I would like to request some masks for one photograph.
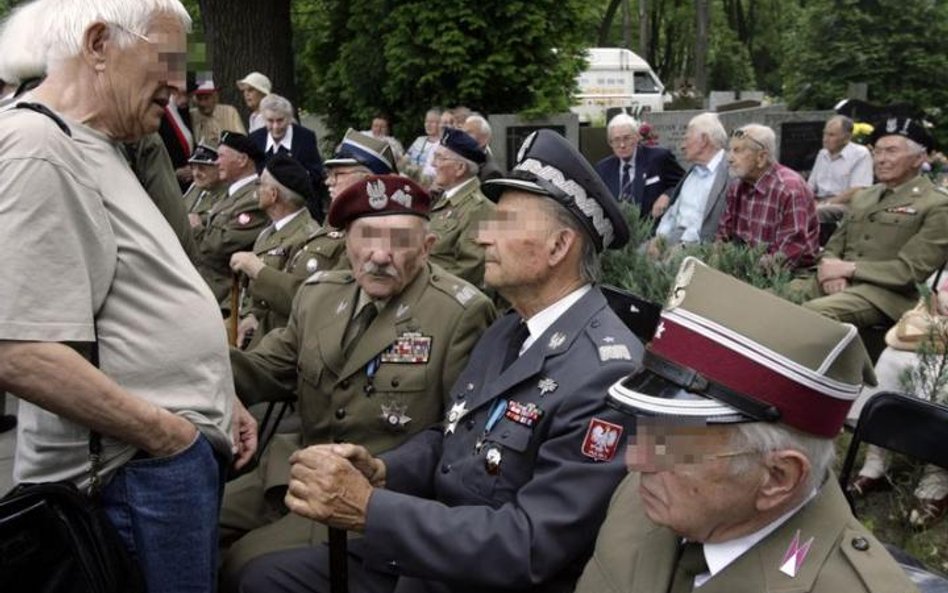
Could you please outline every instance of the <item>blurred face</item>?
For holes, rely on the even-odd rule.
[[[260,176],[259,181],[259,185],[256,191],[256,195],[260,209],[265,210],[271,207],[277,200],[279,194],[273,178],[269,172],[265,170]]]
[[[763,477],[763,466],[736,474],[730,470],[731,458],[748,452],[736,451],[731,446],[732,426],[684,426],[670,427],[640,419],[635,437],[630,441],[626,459],[629,471],[640,472],[639,493],[646,513],[650,520],[694,541],[705,542],[723,541],[732,538],[735,527],[746,523],[755,516],[757,489]]]
[[[115,26],[101,27],[96,48],[101,53],[89,57],[96,60],[96,83],[100,101],[100,111],[97,119],[92,120],[92,125],[103,130],[113,139],[130,141],[158,130],[165,106],[169,104],[172,92],[185,87],[186,36],[180,24],[175,18],[162,14],[154,17],[145,37],[141,37]],[[121,48],[109,41],[120,35],[131,35],[134,39],[129,47]]]
[[[248,85],[244,85],[242,91],[242,95],[246,105],[251,111],[255,111],[258,109],[260,102],[265,96],[262,92]]]
[[[426,114],[424,125],[426,135],[432,138],[440,137],[440,115],[436,112],[430,112]]]
[[[456,128],[456,121],[453,113],[449,111],[446,111],[441,114],[440,119],[440,130],[442,131],[449,128]]]
[[[360,166],[336,166],[328,169],[327,176],[325,182],[332,200],[334,200],[340,193],[353,184],[360,180],[365,178],[369,174],[366,169]]]
[[[477,235],[477,241],[485,250],[485,281],[487,285],[504,293],[505,289],[518,288],[541,284],[550,273],[549,257],[556,239],[555,233],[560,227],[552,214],[541,202],[547,198],[520,191],[506,190],[502,195],[491,218],[481,223]]]
[[[358,218],[349,224],[346,235],[347,254],[356,280],[363,291],[373,299],[386,299],[398,294],[415,278],[427,261],[428,254],[435,239],[434,235],[426,233],[424,218],[412,215],[385,215]]]
[[[685,136],[680,147],[685,159],[692,163],[697,163],[700,156],[706,145],[707,139],[704,135],[690,127],[688,127]]]
[[[232,183],[242,177],[249,157],[248,156],[225,145],[218,146],[218,157],[217,164],[219,171],[219,177],[222,182]]]
[[[201,114],[207,116],[211,116],[219,100],[217,91],[208,93],[207,92],[195,93],[194,98],[195,105]]]
[[[378,138],[381,138],[389,135],[389,126],[387,121],[383,118],[375,118],[372,120],[371,131],[372,135]]]
[[[220,180],[218,166],[215,164],[195,164],[191,163],[190,168],[192,173],[194,184],[201,189],[208,189],[214,187]]]
[[[273,139],[278,142],[286,135],[287,130],[291,124],[291,118],[285,114],[270,110],[266,110],[263,112],[266,127]]]
[[[749,136],[745,135],[741,137],[734,136],[730,139],[727,157],[729,166],[729,172],[731,176],[738,177],[746,181],[753,182],[757,180],[768,166],[767,153],[761,144]]]
[[[608,129],[608,141],[614,155],[620,159],[627,160],[634,154],[639,138],[637,131],[630,125],[618,125]]]
[[[487,145],[488,141],[487,135],[482,133],[481,128],[473,121],[469,118],[462,126],[463,131],[468,134],[477,141],[478,145],[483,148]]]
[[[454,153],[442,146],[437,146],[433,159],[433,164],[435,171],[434,185],[444,189],[448,189],[458,184],[464,175],[465,171],[465,166]]]
[[[888,135],[879,138],[872,150],[875,175],[879,182],[883,183],[890,187],[895,187],[908,181],[916,176],[926,157],[923,153],[913,153],[909,147],[905,137],[897,135]]]
[[[823,147],[832,154],[838,154],[849,141],[850,137],[844,133],[842,125],[838,121],[832,120],[825,125],[823,133],[822,142]]]

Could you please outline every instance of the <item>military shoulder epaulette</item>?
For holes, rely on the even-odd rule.
[[[319,283],[346,284],[353,282],[354,278],[350,270],[331,270],[327,271],[318,271],[309,276],[304,282],[306,285]]]
[[[429,279],[430,284],[456,301],[463,307],[467,307],[479,298],[484,299],[488,298],[482,292],[467,282],[457,277],[447,273],[436,265],[432,265],[432,269]]]
[[[592,342],[597,351],[600,362],[617,361],[631,361],[636,357],[633,353],[636,349],[633,345],[634,338],[630,338],[626,331],[615,331],[624,329],[624,326],[617,326],[609,327],[610,323],[592,323],[586,326],[585,333]]]
[[[948,196],[948,188],[940,186],[935,186],[935,191],[947,196]]]

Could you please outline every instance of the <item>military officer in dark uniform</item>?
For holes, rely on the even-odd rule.
[[[433,248],[431,257],[433,262],[477,286],[483,285],[484,261],[484,248],[476,243],[477,226],[493,212],[495,206],[481,192],[478,175],[479,165],[485,162],[486,155],[471,136],[455,128],[445,128],[433,158],[435,174],[433,186],[438,188],[438,197],[432,208],[431,219],[431,228],[438,238]]]
[[[479,240],[486,249],[485,281],[514,306],[483,335],[450,393],[450,405],[442,425],[420,433],[400,447],[375,457],[362,447],[345,444],[311,447],[294,454],[287,504],[294,513],[365,534],[350,543],[350,590],[357,592],[570,591],[592,549],[595,530],[603,518],[609,496],[626,472],[618,451],[629,434],[623,415],[604,406],[604,393],[613,382],[639,367],[643,346],[609,308],[595,281],[599,251],[628,242],[628,229],[622,214],[591,166],[561,135],[543,129],[527,138],[512,176],[485,183],[485,194],[498,202],[494,218],[480,231]],[[247,566],[242,591],[328,591],[326,548],[274,553]]]
[[[217,202],[226,194],[227,186],[221,181],[217,163],[218,153],[214,148],[200,143],[195,149],[188,161],[193,180],[191,185],[184,194],[184,202],[193,236],[196,243],[200,243],[204,231],[207,225],[208,214]]]
[[[493,305],[475,287],[429,263],[427,257],[435,237],[426,230],[430,196],[419,186],[403,176],[370,176],[353,184],[335,199],[327,219],[334,228],[346,228],[347,253],[353,269],[314,273],[300,289],[286,328],[270,332],[251,353],[233,351],[236,391],[247,404],[297,396],[302,434],[277,436],[268,448],[257,471],[227,484],[221,516],[222,533],[230,538],[244,534],[224,556],[223,579],[228,588],[246,561],[267,552],[319,543],[325,538],[325,527],[286,510],[281,501],[289,478],[288,456],[294,449],[318,443],[356,442],[380,454],[442,419],[449,392],[475,343],[494,318]]]
[[[907,118],[892,118],[875,126],[872,137],[874,170],[878,183],[855,193],[841,226],[833,233],[819,259],[816,271],[808,278],[795,281],[795,286],[808,301],[805,306],[838,320],[851,323],[861,328],[879,325],[890,327],[919,300],[917,286],[943,265],[948,257],[948,193],[920,173],[927,151],[932,148],[932,138],[920,123]]]
[[[305,168],[287,154],[281,153],[274,156],[268,161],[262,174],[257,194],[259,205],[273,223],[259,234],[251,252],[235,252],[231,257],[230,266],[235,273],[244,274],[249,280],[245,293],[245,304],[238,330],[237,343],[239,348],[244,342],[245,336],[252,336],[246,348],[253,348],[270,330],[286,326],[288,316],[274,310],[265,299],[257,295],[255,280],[264,267],[282,269],[295,255],[306,240],[320,226],[311,216],[306,205],[316,198],[309,175]]]
[[[229,297],[233,277],[230,267],[230,258],[233,253],[250,249],[261,231],[268,225],[269,220],[258,204],[256,193],[258,186],[257,164],[262,162],[263,154],[247,136],[233,132],[223,132],[218,149],[218,164],[220,180],[227,186],[226,195],[217,202],[208,213],[206,226],[198,246],[198,262],[196,267],[210,287],[221,306],[225,318],[230,315]]]
[[[349,268],[349,262],[345,254],[345,230],[333,228],[330,224],[326,224],[309,236],[299,251],[280,269],[268,267],[262,270],[255,282],[255,292],[259,298],[267,301],[274,312],[289,316],[292,300],[304,279],[316,272]],[[376,175],[397,173],[394,157],[389,143],[360,133],[350,129],[332,158],[322,163],[327,172],[326,182],[331,201],[352,184],[372,174]]]
[[[865,592],[908,593],[916,590],[882,545],[854,517],[831,470],[835,438],[863,382],[875,383],[868,356],[852,325],[842,324],[756,289],[689,257],[684,261],[641,370],[610,388],[609,404],[637,417],[637,432],[626,453],[630,473],[617,490],[599,534],[595,551],[577,586],[577,593],[682,593],[783,592],[850,593]]]

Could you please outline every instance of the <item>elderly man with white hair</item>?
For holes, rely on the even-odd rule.
[[[322,159],[319,152],[316,134],[311,130],[294,122],[294,109],[290,101],[272,92],[261,100],[259,110],[262,114],[265,127],[252,132],[249,136],[265,154],[265,164],[277,153],[286,153],[297,161],[309,172],[311,182],[318,195],[306,205],[312,216],[322,223],[324,216],[323,199],[319,192],[324,185],[325,174]]]
[[[653,214],[653,206],[660,196],[672,190],[682,177],[684,171],[670,151],[662,147],[639,145],[639,121],[624,112],[612,117],[607,126],[607,140],[614,154],[599,161],[594,167],[614,197],[621,202],[628,202],[637,205],[643,218]],[[656,216],[661,216],[662,212],[657,212]]]
[[[687,127],[681,149],[686,159],[692,163],[692,167],[672,191],[667,200],[665,196],[660,197],[653,209],[653,213],[663,210],[670,200],[671,205],[661,218],[651,250],[655,252],[657,240],[667,245],[676,245],[680,243],[695,243],[713,240],[724,206],[729,177],[725,149],[727,145],[727,134],[717,115],[713,113],[703,113],[692,118]]]
[[[492,179],[503,177],[504,173],[500,166],[497,165],[490,148],[490,144],[492,137],[492,130],[490,125],[486,118],[478,113],[473,113],[464,120],[461,126],[462,130],[474,138],[478,145],[486,153],[486,161],[480,165],[478,177],[482,183]]]
[[[0,112],[0,244],[7,255],[1,268],[8,281],[0,284],[0,388],[22,398],[13,480],[18,483],[72,480],[83,490],[91,489],[89,443],[101,440],[99,502],[140,565],[149,591],[211,591],[215,585],[217,518],[223,477],[235,451],[240,462],[248,460],[255,448],[255,424],[236,399],[230,374],[226,336],[214,297],[189,261],[178,240],[129,167],[119,146],[156,131],[171,93],[184,86],[185,43],[191,20],[178,0],[41,0],[27,5],[43,23],[10,21],[45,33],[48,77],[17,106]],[[23,34],[6,26],[0,36]],[[237,418],[237,441],[231,436],[233,418]]]

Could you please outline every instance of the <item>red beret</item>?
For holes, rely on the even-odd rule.
[[[334,199],[330,207],[327,220],[330,225],[336,228],[343,228],[352,221],[359,217],[401,214],[415,215],[427,218],[430,207],[430,196],[423,188],[409,178],[398,175],[382,175],[367,177],[350,186]]]

